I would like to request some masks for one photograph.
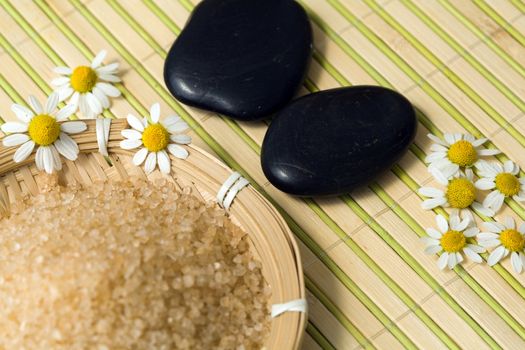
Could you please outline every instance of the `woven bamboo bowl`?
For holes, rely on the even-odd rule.
[[[272,289],[271,304],[281,303],[305,298],[305,293],[302,269],[298,247],[286,223],[274,207],[258,192],[250,186],[243,189],[237,196],[229,211],[232,221],[241,227],[247,232],[251,241],[254,255],[261,261],[263,274]],[[94,120],[86,120],[88,128],[85,132],[71,136],[79,145],[80,153],[76,161],[70,161],[63,158],[63,169],[57,174],[60,185],[77,184],[88,185],[96,181],[124,180],[130,177],[153,178],[163,176],[158,170],[147,176],[141,167],[134,166],[131,161],[134,152],[121,149],[118,145],[123,138],[120,131],[128,127],[125,119],[112,120],[108,144],[110,165],[98,151]],[[194,194],[206,201],[213,201],[220,187],[231,174],[231,170],[206,152],[190,144],[187,148],[190,155],[185,161],[171,157],[172,171],[169,177],[180,187],[191,187]],[[3,216],[9,213],[11,205],[25,196],[39,194],[42,182],[38,178],[44,175],[39,172],[34,164],[34,153],[23,163],[15,163],[12,159],[16,147],[0,147],[0,212]],[[306,313],[288,312],[272,319],[270,335],[265,345],[268,349],[286,350],[300,347],[306,319]]]

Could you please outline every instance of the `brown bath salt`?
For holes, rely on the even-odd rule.
[[[114,182],[98,183],[87,188],[67,188],[59,187],[31,199],[8,218],[0,221],[0,350],[41,349],[149,349],[261,349],[269,332],[268,304],[270,292],[261,272],[261,265],[251,254],[247,235],[229,221],[222,210],[203,202],[190,194],[177,192],[174,186],[165,180],[155,183],[136,180],[132,182]]]

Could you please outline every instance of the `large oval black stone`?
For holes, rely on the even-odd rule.
[[[169,51],[164,68],[164,79],[169,90],[176,98],[186,104],[224,114],[240,120],[254,120],[263,118],[283,107],[294,95],[304,78],[311,54],[312,36],[310,24],[306,14],[302,7],[292,0],[204,0],[195,8],[189,21]]]
[[[287,193],[304,196],[335,195],[346,193],[357,187],[370,182],[383,171],[390,168],[404,153],[415,136],[417,126],[414,109],[409,101],[397,92],[385,88],[373,86],[358,86],[328,90],[305,96],[293,102],[276,116],[269,128],[264,140],[262,150],[262,165],[265,175],[274,186]]]

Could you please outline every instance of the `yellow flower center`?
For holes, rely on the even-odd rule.
[[[448,157],[450,161],[462,167],[471,166],[476,162],[478,158],[477,153],[473,145],[469,142],[464,140],[460,140],[451,145],[448,151]]]
[[[520,183],[518,178],[510,173],[501,173],[496,176],[495,183],[496,187],[500,192],[506,196],[513,196],[519,193],[521,188]]]
[[[70,80],[72,88],[76,91],[81,93],[85,93],[91,91],[97,82],[98,78],[97,73],[91,68],[87,66],[77,66],[74,70],[71,76]]]
[[[28,133],[31,139],[37,144],[42,146],[46,146],[51,144],[55,142],[58,138],[60,134],[60,126],[57,122],[55,118],[47,114],[39,114],[34,117],[30,122],[28,128]]]
[[[456,178],[451,180],[447,188],[446,193],[446,197],[449,204],[452,208],[462,209],[470,206],[474,202],[476,195],[476,191],[473,183],[469,180],[465,178]]]
[[[440,242],[443,250],[449,253],[453,253],[458,252],[464,248],[466,244],[466,238],[462,232],[451,230],[449,230],[441,237]]]
[[[145,128],[142,136],[142,140],[145,147],[151,152],[157,152],[164,149],[168,146],[169,140],[169,134],[165,127],[160,124],[152,124]]]
[[[521,233],[514,229],[506,229],[500,233],[500,240],[503,246],[509,250],[515,252],[522,251],[525,246],[525,237]]]

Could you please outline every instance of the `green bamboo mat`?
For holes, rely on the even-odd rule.
[[[416,190],[424,184],[433,184],[423,160],[431,145],[426,133],[466,132],[490,138],[490,146],[502,150],[499,162],[510,158],[525,167],[525,1],[512,0],[300,0],[310,15],[315,37],[313,62],[301,93],[357,84],[376,84],[396,89],[408,97],[418,109],[419,129],[415,142],[406,156],[389,172],[367,187],[341,197],[329,199],[296,199],[283,194],[271,186],[263,176],[259,163],[260,149],[266,126],[263,122],[241,123],[185,106],[173,100],[163,84],[162,74],[163,60],[196,3],[189,0],[0,0],[0,115],[3,121],[14,119],[9,106],[31,94],[43,99],[49,92],[53,66],[66,64],[72,66],[87,62],[101,49],[109,50],[108,60],[121,62],[123,84],[118,86],[124,97],[115,100],[105,117],[122,117],[131,112],[145,115],[148,106],[159,101],[164,115],[175,111],[193,127],[194,143],[207,150],[241,173],[279,209],[296,236],[301,249],[310,310],[303,348],[308,349],[397,349],[401,348],[440,349],[525,349],[525,276],[513,273],[508,259],[493,267],[468,263],[451,271],[440,271],[436,265],[437,256],[425,256],[419,237],[425,235],[424,228],[434,226],[434,211],[422,211]],[[495,219],[510,215],[520,221],[525,219],[525,207],[511,200]]]

